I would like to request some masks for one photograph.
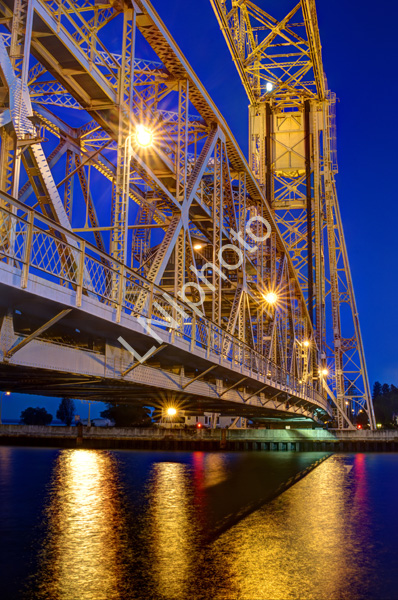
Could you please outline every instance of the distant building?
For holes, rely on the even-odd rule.
[[[187,427],[218,428],[228,428],[232,426],[234,428],[247,428],[247,419],[235,416],[217,416],[212,413],[206,412],[202,415],[195,416],[189,415],[188,416],[184,410],[178,410],[177,414],[173,417],[163,416],[156,424],[157,426],[168,429],[175,429]]]
[[[185,416],[184,418],[186,426],[195,426],[201,424],[202,427],[207,428],[211,427],[212,419],[212,413],[204,413],[204,415],[198,416]],[[235,416],[216,416],[216,428],[228,428],[233,424],[237,417]],[[235,425],[236,428],[242,428],[246,427],[246,419],[239,417]]]

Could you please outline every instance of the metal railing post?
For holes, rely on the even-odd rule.
[[[150,318],[152,317],[153,301],[153,293],[154,289],[153,284],[151,284],[150,289],[150,293],[148,311],[148,318]]]
[[[26,236],[25,243],[22,274],[21,277],[21,288],[25,289],[27,287],[29,271],[29,265],[31,253],[33,237],[34,217],[33,211],[29,211],[28,215]]]
[[[119,323],[121,319],[122,306],[123,302],[124,292],[124,277],[125,267],[121,264],[119,275],[119,281],[118,298],[117,303],[116,322]]]
[[[85,250],[85,241],[81,241],[80,248],[80,252],[78,272],[78,278],[76,294],[76,306],[80,308],[82,301],[82,296],[84,277]]]
[[[193,313],[191,324],[191,352],[193,352],[196,342],[196,315],[197,314]]]

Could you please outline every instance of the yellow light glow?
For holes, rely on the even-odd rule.
[[[153,141],[153,134],[149,129],[142,125],[138,125],[136,129],[136,141],[138,145],[144,148],[150,147],[152,145]]]
[[[328,370],[325,368],[323,369],[322,370],[322,374],[325,376],[329,375],[328,374]]]
[[[172,407],[168,407],[166,412],[168,416],[174,416],[178,413],[177,412],[176,408]]]
[[[308,340],[305,340],[303,343],[304,346],[307,347],[311,344],[310,343]]]
[[[278,295],[274,292],[270,291],[263,295],[264,298],[267,303],[272,305],[276,303],[278,300]]]
[[[347,407],[349,404],[349,402],[347,401],[345,403]]]
[[[272,91],[273,87],[273,84],[271,82],[267,82],[266,85],[266,91],[268,92]]]
[[[383,425],[379,423],[375,426],[377,426],[377,428],[381,428],[382,426]]]
[[[195,249],[193,250],[198,250],[202,249],[203,246],[201,245],[203,244],[197,243],[195,244],[194,244],[193,248]]]
[[[121,536],[126,526],[124,519],[118,489],[118,482],[113,457],[95,450],[63,449],[54,463],[54,475],[46,515],[47,533],[43,540],[43,557],[40,567],[40,582],[49,598],[67,598],[76,597],[73,591],[76,581],[80,581],[84,577],[91,598],[111,598],[114,590],[122,585],[123,572],[118,561],[118,554],[123,543]],[[78,594],[82,598],[87,595],[85,591]]]
[[[11,394],[11,392],[10,391],[6,391],[5,395],[8,396],[12,395]]]

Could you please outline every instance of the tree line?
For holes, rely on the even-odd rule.
[[[53,415],[47,411],[44,407],[29,407],[21,412],[20,419],[22,423],[29,425],[49,425],[53,419]],[[68,426],[72,424],[75,414],[75,405],[72,399],[64,398],[61,401],[56,413],[56,418]]]
[[[372,393],[376,422],[386,427],[397,427],[398,413],[398,388],[393,384],[382,383],[376,381],[373,387],[373,395]]]
[[[101,417],[106,418],[114,422],[116,426],[122,427],[135,426],[150,426],[152,422],[150,417],[150,413],[148,408],[130,404],[118,404],[108,403],[106,409],[100,413]],[[21,412],[20,419],[22,423],[29,425],[49,425],[53,419],[53,415],[48,412],[45,408],[35,407],[29,407]],[[68,398],[62,398],[55,417],[69,427],[74,420],[75,414],[75,406],[74,401]]]

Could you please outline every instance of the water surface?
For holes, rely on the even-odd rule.
[[[264,452],[234,453],[118,451],[0,447],[0,537],[1,599],[27,598],[55,600],[117,600],[151,598],[162,600],[211,599],[283,600],[291,598],[325,600],[398,599],[396,586],[398,525],[396,513],[398,454],[356,454],[334,455],[281,495],[270,500],[280,484],[322,457],[322,453]]]

